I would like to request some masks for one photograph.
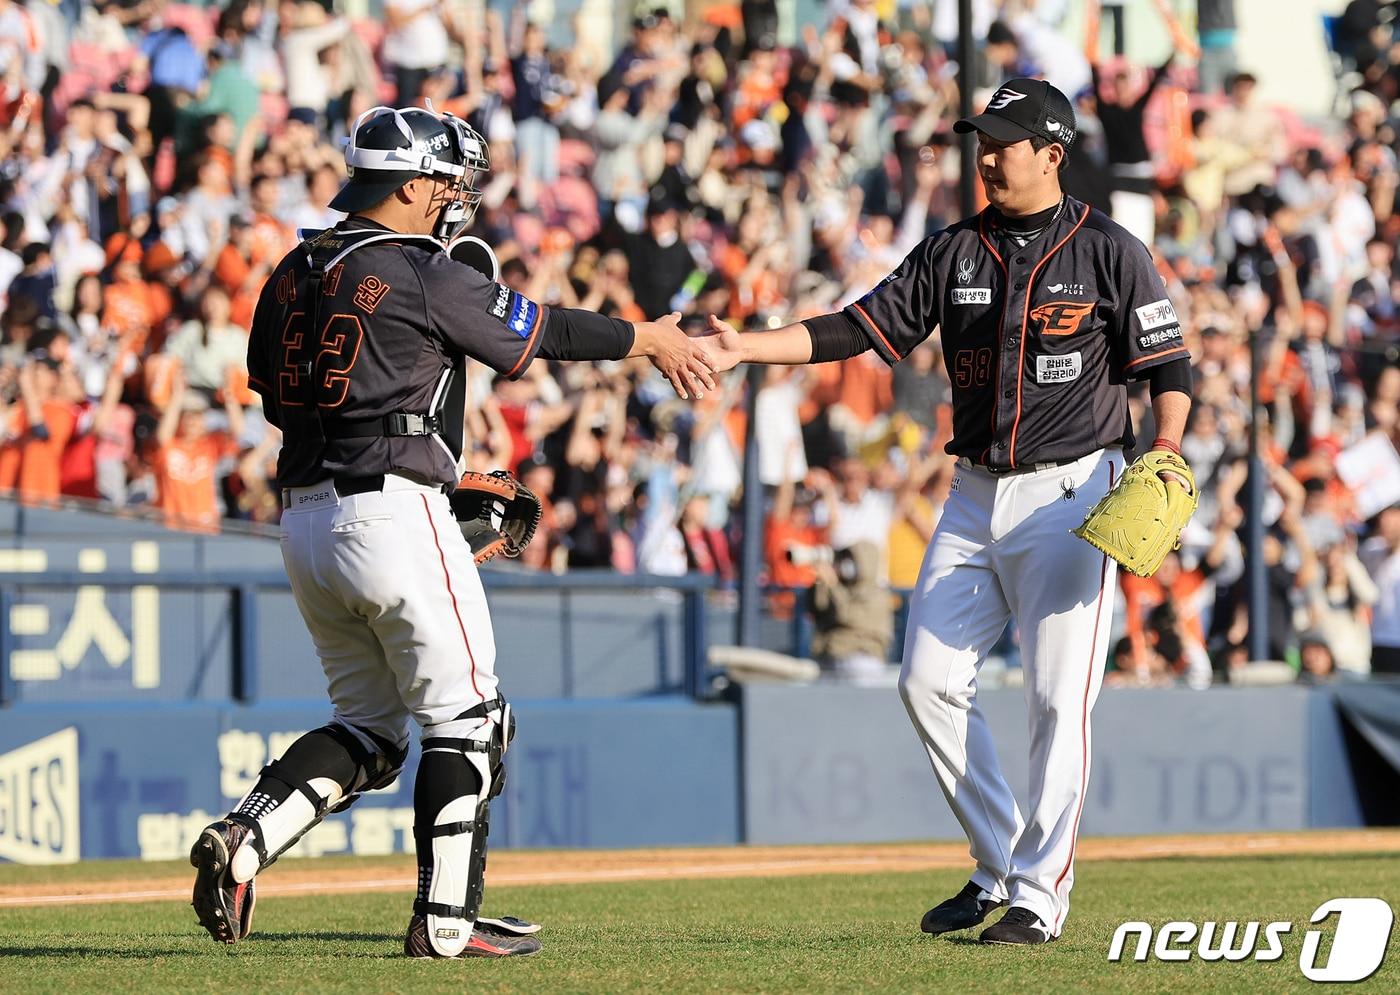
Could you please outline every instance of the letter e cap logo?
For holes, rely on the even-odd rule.
[[[1003,88],[994,95],[988,106],[988,110],[997,111],[1007,108],[1011,103],[1025,98],[1028,95],[1008,88]]]

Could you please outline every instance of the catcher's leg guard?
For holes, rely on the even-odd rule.
[[[423,753],[415,785],[415,840],[419,870],[418,894],[413,909],[415,917],[425,917],[429,950],[422,950],[413,941],[413,929],[405,951],[414,956],[461,957],[471,941],[482,899],[490,802],[504,786],[503,758],[515,729],[510,707],[499,698],[474,707],[450,722],[424,730],[429,733],[448,730],[458,721],[491,717],[492,723],[477,733],[486,737],[471,739],[429,734],[422,741]]]
[[[299,737],[282,756],[264,767],[258,782],[227,819],[249,830],[229,858],[229,868],[234,882],[246,882],[273,862],[330,813],[346,810],[363,792],[388,786],[397,778],[408,751],[371,732],[334,722]]]

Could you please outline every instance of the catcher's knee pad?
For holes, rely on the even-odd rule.
[[[420,880],[413,912],[426,918],[428,939],[437,955],[451,958],[461,953],[471,938],[482,900],[489,822],[488,815],[490,800],[500,793],[504,782],[504,757],[515,728],[510,706],[498,699],[481,704],[452,721],[489,717],[493,721],[473,739],[433,734],[441,727],[429,727],[422,742],[423,754],[415,786],[415,835]]]
[[[398,777],[408,750],[370,732],[335,721],[301,736],[284,754],[261,769],[259,781],[228,818],[251,829],[247,838],[231,856],[230,866],[234,880],[243,883],[271,864],[332,812],[346,810],[364,792],[388,786]]]

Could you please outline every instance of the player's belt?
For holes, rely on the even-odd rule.
[[[339,477],[334,479],[334,486],[337,493],[341,498],[364,493],[382,491],[384,486],[385,474],[377,474],[359,477]]]
[[[382,491],[385,483],[385,474],[351,477],[338,477],[328,482],[338,498],[342,498],[365,493]],[[311,488],[282,488],[282,505],[284,509],[293,508],[296,490],[304,491]],[[321,495],[323,499],[329,497],[325,482],[313,486]],[[318,500],[315,495],[303,495],[303,502]]]
[[[344,498],[355,495],[385,490],[386,474],[349,477],[337,477],[329,482],[337,497]],[[282,488],[282,505],[285,511],[293,506],[294,491],[300,488]],[[441,489],[445,494],[448,490],[448,485],[440,485],[433,483],[428,486]],[[406,476],[411,480],[417,481],[416,475],[400,473],[396,476]],[[322,488],[326,486],[324,482],[313,487]]]
[[[1071,464],[1078,462],[1082,457],[1051,461],[1021,464],[1011,468],[992,467],[977,463],[966,457],[960,457],[957,462],[958,466],[963,469],[978,469],[994,475],[1008,475],[1041,471]]]
[[[342,439],[427,436],[439,432],[441,425],[437,415],[402,412],[396,412],[385,416],[365,418],[342,418],[324,417],[322,421],[325,437],[329,439]]]

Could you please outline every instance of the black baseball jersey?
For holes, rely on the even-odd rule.
[[[1143,244],[1103,214],[1068,196],[1062,209],[1038,238],[1023,247],[997,229],[990,209],[923,241],[883,283],[845,310],[888,363],[896,363],[941,325],[941,343],[952,387],[954,433],[947,452],[993,468],[1013,468],[1032,463],[1076,459],[1109,445],[1133,443],[1124,384],[1158,365],[1188,355],[1174,308]]]
[[[311,485],[331,477],[366,476],[403,469],[428,482],[455,484],[461,448],[465,390],[465,358],[470,357],[511,378],[520,376],[537,353],[548,310],[456,261],[427,240],[380,241],[355,249],[324,269],[318,328],[310,328],[308,245],[318,245],[317,252],[334,253],[370,233],[388,233],[387,229],[360,217],[350,217],[316,240],[297,246],[272,272],[260,296],[250,335],[248,361],[250,386],[263,396],[266,418],[284,432],[277,477],[282,487]],[[400,436],[355,429],[397,414],[438,415],[443,427],[432,434]]]

